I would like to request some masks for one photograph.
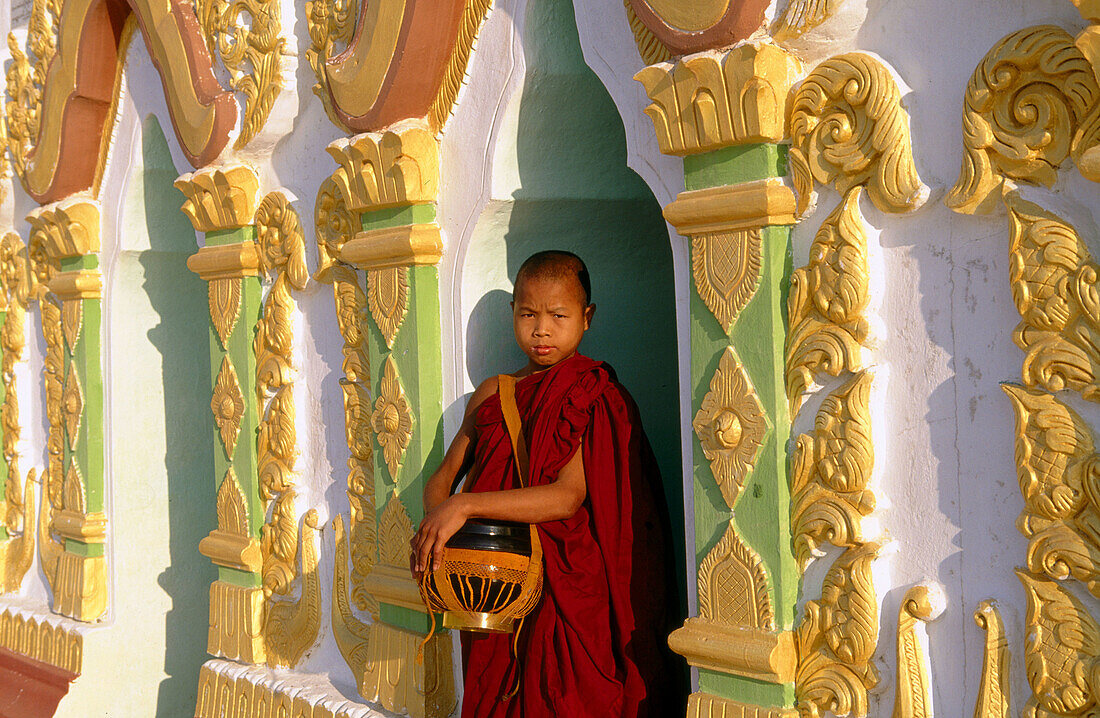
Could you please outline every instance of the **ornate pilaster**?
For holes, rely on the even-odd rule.
[[[300,528],[295,499],[297,436],[293,391],[294,378],[292,313],[296,310],[292,292],[307,283],[301,222],[283,194],[274,191],[258,202],[258,179],[250,167],[209,168],[180,178],[175,185],[188,197],[183,208],[197,230],[206,232],[206,245],[187,261],[190,269],[208,282],[212,384],[211,408],[214,431],[218,526],[198,546],[219,568],[219,579],[212,585],[208,650],[212,655],[274,666],[294,666],[316,638],[320,627],[320,586],[317,574],[317,514],[307,510]],[[301,577],[301,596],[290,599],[295,581]],[[260,280],[270,277],[269,287]]]
[[[362,696],[393,711],[408,711],[411,716],[445,716],[455,704],[449,636],[440,632],[426,644],[423,666],[415,659],[419,643],[428,630],[428,617],[408,567],[408,542],[422,513],[421,496],[427,473],[442,460],[442,390],[438,269],[443,247],[434,211],[439,179],[439,142],[421,123],[404,123],[387,132],[366,134],[333,143],[328,150],[340,166],[321,187],[316,204],[320,278],[333,285],[338,323],[344,340],[345,408],[349,461],[350,537],[345,531],[343,516],[335,519],[337,554],[333,596],[333,621],[338,644],[357,679]],[[376,621],[367,625],[355,616],[351,606],[371,613]]]
[[[103,392],[101,336],[102,300],[102,276],[99,267],[100,233],[100,210],[97,202],[77,197],[35,209],[27,218],[31,226],[29,252],[34,271],[46,349],[44,373],[48,426],[45,489],[39,528],[39,547],[44,572],[54,592],[54,611],[82,621],[93,621],[105,614],[108,604],[105,546],[107,535],[104,489]]]
[[[798,576],[790,546],[786,452],[791,426],[783,390],[784,301],[790,270],[790,228],[795,222],[796,196],[780,177],[785,174],[786,97],[801,68],[798,60],[777,46],[766,44],[703,53],[647,67],[636,75],[653,102],[648,108],[662,152],[684,156],[685,190],[665,210],[665,216],[691,243],[691,375],[694,442],[695,519],[698,613],[669,637],[670,646],[700,670],[699,693],[692,695],[688,715],[787,715],[793,700],[793,682],[797,656],[791,631]]]

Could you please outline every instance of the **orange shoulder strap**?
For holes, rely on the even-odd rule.
[[[522,432],[522,424],[515,398],[515,378],[507,374],[500,374],[498,378],[498,391],[505,423],[509,433],[514,454],[517,460],[517,470],[521,487],[527,487],[528,465],[528,456],[526,444]]]

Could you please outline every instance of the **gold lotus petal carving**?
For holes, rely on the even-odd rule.
[[[928,660],[917,634],[918,624],[937,619],[944,609],[942,591],[927,585],[916,585],[906,591],[899,609],[897,637],[897,669],[893,718],[931,718],[933,714],[931,682]]]
[[[917,173],[912,154],[908,115],[902,107],[900,91],[888,69],[874,57],[861,53],[849,53],[830,58],[818,65],[802,83],[793,98],[790,125],[791,149],[789,155],[791,175],[798,197],[798,211],[801,215],[809,205],[815,184],[834,184],[841,196],[858,186],[864,186],[872,202],[883,211],[901,213],[917,208],[928,194]]]
[[[249,515],[246,498],[231,466],[223,479],[219,488],[216,499],[218,526],[219,530],[246,538],[250,535],[249,526]]]
[[[391,481],[396,482],[398,469],[403,459],[405,451],[411,440],[413,429],[413,415],[398,374],[395,362],[391,354],[386,359],[380,384],[379,396],[375,401],[371,422],[377,440],[383,451],[383,457],[390,474]]]
[[[82,387],[75,362],[70,362],[63,390],[62,402],[65,430],[68,437],[68,442],[70,449],[75,450],[79,439],[79,431],[82,420],[84,405],[84,396]]]
[[[389,498],[380,519],[379,536],[380,536],[379,557],[380,563],[401,568],[408,568],[409,544],[415,532],[409,515],[399,497],[394,493]]]
[[[727,348],[722,355],[707,392],[693,421],[693,427],[698,437],[705,456],[710,463],[714,477],[728,506],[733,509],[747,475],[752,469],[760,450],[767,427],[764,410],[744,369],[736,359],[732,348]]]
[[[846,194],[843,202],[824,221],[811,246],[809,264],[793,272],[787,306],[789,331],[786,344],[786,393],[793,415],[800,408],[804,394],[821,374],[840,376],[844,371],[857,372],[863,367],[862,347],[868,340],[869,324],[866,314],[869,298],[869,274],[867,239],[858,204],[862,188],[854,187]]]
[[[208,295],[210,316],[214,327],[223,348],[227,347],[227,342],[235,327],[240,313],[242,298],[242,278],[221,278],[209,280],[208,285]]]
[[[721,539],[700,564],[698,572],[698,595],[699,617],[736,626],[747,626],[768,631],[775,631],[774,615],[769,595],[767,573],[760,556],[741,540],[731,520]]]
[[[70,353],[74,351],[81,332],[83,321],[83,300],[67,300],[62,303],[62,326],[67,346]]]
[[[371,132],[336,140],[326,149],[339,166],[331,177],[351,211],[362,212],[383,207],[436,201],[439,187],[439,142],[431,129],[420,123],[413,122],[399,124],[393,129],[380,132]]]
[[[174,186],[184,194],[186,199],[181,208],[191,221],[196,231],[206,232],[244,227],[251,224],[255,213],[259,182],[256,172],[245,164],[219,167],[205,167],[192,173],[185,173],[174,182]]]
[[[239,385],[237,375],[227,355],[223,360],[216,378],[211,403],[211,408],[227,457],[231,458],[236,445],[245,408],[244,398]]]
[[[739,313],[754,295],[760,281],[761,259],[761,232],[759,228],[744,230],[692,235],[692,269],[696,291],[724,329],[728,333]]]
[[[982,601],[974,615],[974,620],[985,633],[985,643],[981,681],[973,718],[1010,718],[1010,654],[1004,624],[995,603],[991,601]]]
[[[874,458],[874,447],[871,434],[870,393],[873,376],[864,370],[824,399],[816,418],[814,432],[797,437],[791,472],[791,516],[794,551],[802,572],[814,558],[824,555],[819,545],[826,542],[841,547],[856,547],[863,543],[862,519],[873,511],[876,502],[874,493],[868,489]]]
[[[879,544],[871,543],[846,549],[829,570],[823,582],[821,598],[807,603],[803,619],[794,630],[799,662],[795,678],[796,706],[802,716],[821,716],[829,712],[839,715],[867,716],[868,710],[868,691],[878,685],[879,675],[871,660],[876,650],[879,631],[878,606],[871,573],[871,564],[881,551]]]
[[[408,267],[367,270],[367,295],[371,315],[382,334],[388,347],[392,349],[394,340],[407,313],[409,288]]]

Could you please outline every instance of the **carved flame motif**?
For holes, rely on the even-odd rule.
[[[829,570],[823,583],[821,598],[807,603],[804,619],[797,625],[795,639],[799,658],[795,681],[796,706],[801,717],[821,718],[826,714],[865,716],[868,711],[868,691],[878,683],[878,673],[871,661],[877,645],[879,629],[877,600],[871,576],[871,564],[882,549],[877,543],[846,549]]]
[[[232,89],[245,95],[244,116],[239,137],[234,144],[235,150],[244,147],[262,129],[283,86],[281,67],[282,57],[285,53],[286,40],[282,35],[279,1],[272,0],[195,0],[195,12],[202,26],[211,56],[219,56],[229,73]]]
[[[731,520],[722,538],[701,563],[698,572],[698,601],[700,617],[736,626],[747,626],[768,631],[775,630],[774,616],[768,592],[767,576],[761,557],[740,539]]]
[[[407,313],[409,288],[408,275],[408,266],[367,271],[367,294],[371,315],[380,329],[388,347],[392,349],[395,337]]]
[[[380,519],[380,534],[379,559],[381,563],[402,568],[408,568],[409,544],[415,532],[408,513],[398,496],[394,492],[390,497]]]
[[[383,456],[393,482],[397,481],[397,472],[406,448],[411,440],[413,425],[413,416],[397,372],[396,363],[392,356],[387,356],[380,384],[380,395],[375,401],[371,423],[377,439],[383,450]]]
[[[250,535],[249,528],[249,515],[246,500],[232,467],[230,467],[222,481],[218,491],[216,499],[218,523],[219,530],[246,538]]]
[[[240,312],[242,296],[242,281],[238,278],[222,278],[210,280],[208,284],[208,295],[210,315],[212,322],[223,348],[227,346],[227,341],[236,325]]]
[[[74,351],[81,332],[83,321],[83,301],[78,299],[76,300],[67,300],[62,303],[62,326],[67,346],[70,352]]]
[[[1029,540],[1027,563],[1030,571],[1057,579],[1073,577],[1083,582],[1094,595],[1100,596],[1100,572],[1096,560],[1100,555],[1100,535],[1096,528],[1100,523],[1100,459],[1095,452],[1091,431],[1081,417],[1051,395],[1011,385],[1003,385],[1016,413],[1016,459],[1018,478],[1026,506],[1017,521],[1017,527]]]
[[[78,436],[84,409],[84,397],[75,362],[70,361],[63,392],[62,401],[62,408],[64,423],[70,449],[75,450],[78,442]]]
[[[745,230],[692,236],[692,270],[696,290],[727,333],[739,313],[754,295],[760,280],[761,258],[761,234],[759,228]]]
[[[1067,590],[1054,581],[1031,576],[1026,571],[1016,570],[1028,597],[1027,624],[1029,628],[1025,641],[1025,659],[1027,677],[1033,693],[1025,706],[1024,715],[1039,718],[1054,718],[1058,716],[1083,716],[1094,714],[1100,694],[1100,680],[1097,675],[1097,657],[1100,653],[1100,627],[1082,603]]]
[[[767,427],[764,411],[744,369],[737,361],[732,348],[727,348],[723,353],[715,374],[711,380],[710,389],[703,399],[693,422],[693,426],[723,496],[729,507],[733,508],[746,478],[757,458]]]
[[[840,547],[854,547],[863,543],[862,518],[874,511],[875,494],[867,488],[874,461],[874,450],[871,432],[870,405],[871,374],[864,370],[824,400],[816,418],[814,432],[798,436],[792,465],[791,488],[791,512],[795,554],[801,570],[805,570],[814,557],[823,555],[819,544],[827,542]]]
[[[931,678],[927,658],[923,647],[917,635],[918,624],[934,620],[942,614],[943,604],[934,599],[935,590],[930,585],[918,585],[907,589],[899,610],[897,637],[897,671],[893,717],[898,718],[929,718],[933,715]]]
[[[211,408],[227,457],[231,458],[237,441],[244,412],[244,400],[235,371],[228,356],[224,356],[216,379],[211,404]]]
[[[982,601],[974,615],[975,622],[986,634],[981,682],[978,699],[974,713],[975,718],[1009,718],[1010,698],[1010,655],[1004,625],[996,605],[991,601]]]
[[[944,202],[955,211],[966,213],[987,213],[994,208],[1006,179],[1049,185],[1054,183],[1058,166],[1070,155],[1081,168],[1087,152],[1095,147],[1100,125],[1100,88],[1093,67],[1067,31],[1053,25],[1025,28],[1005,37],[987,53],[967,84],[963,117],[963,143],[965,152],[959,179]]]

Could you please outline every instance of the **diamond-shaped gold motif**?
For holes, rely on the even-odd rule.
[[[62,395],[62,415],[70,449],[75,450],[77,443],[84,405],[84,398],[75,363],[70,361]]]
[[[727,347],[692,424],[699,439],[705,456],[711,464],[712,472],[729,507],[733,508],[747,475],[755,463],[767,428],[764,411],[744,369],[737,361],[732,349]]]
[[[236,444],[244,411],[244,400],[235,371],[227,355],[223,360],[216,379],[211,402],[211,409],[228,458],[231,458]]]
[[[397,373],[396,364],[391,354],[386,360],[380,386],[380,395],[376,400],[371,422],[379,443],[383,450],[383,456],[392,480],[396,482],[397,471],[412,435],[413,416],[403,388]]]

